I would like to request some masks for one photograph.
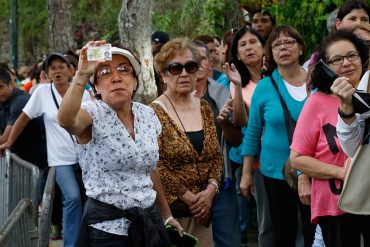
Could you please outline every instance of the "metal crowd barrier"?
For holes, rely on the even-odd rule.
[[[45,247],[49,246],[49,238],[51,222],[52,206],[54,196],[55,178],[55,168],[50,167],[39,211],[39,171],[38,167],[21,159],[16,155],[7,150],[5,157],[0,157],[0,247],[9,247],[13,246],[20,247],[32,247],[36,246],[41,247]]]
[[[49,169],[49,171],[42,199],[40,215],[39,216],[39,226],[38,243],[38,247],[45,247],[49,246],[49,240],[51,224],[53,201],[54,196],[55,180],[55,168],[53,167]]]
[[[1,157],[0,158],[0,227],[3,226],[4,222],[5,222],[9,215],[8,202],[8,198],[9,192],[8,194],[9,188],[8,169],[9,169],[7,160],[5,156]]]
[[[40,183],[39,182],[40,176],[38,167],[20,158],[15,154],[8,151],[5,158],[9,161],[8,170],[9,187],[8,204],[8,214],[10,214],[17,205],[23,198],[30,198],[33,206],[33,214],[36,227],[38,223],[38,203]]]
[[[0,247],[36,247],[37,229],[34,223],[33,207],[30,199],[22,199],[18,204],[5,222],[3,226],[0,231]]]

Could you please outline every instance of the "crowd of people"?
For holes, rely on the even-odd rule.
[[[199,247],[234,247],[247,246],[247,234],[252,198],[256,200],[259,247],[277,247],[310,246],[319,247],[370,246],[370,215],[360,215],[344,212],[337,206],[345,178],[345,161],[354,155],[367,133],[369,114],[355,114],[351,96],[358,90],[369,92],[370,7],[364,0],[347,0],[328,19],[328,32],[307,61],[304,40],[294,26],[276,25],[275,19],[265,10],[256,10],[249,25],[226,31],[221,39],[205,34],[194,38],[182,37],[171,38],[163,31],[153,32],[151,41],[158,97],[148,106],[132,100],[139,86],[140,60],[129,48],[118,45],[112,45],[112,60],[92,61],[87,60],[87,47],[106,45],[106,40],[91,41],[79,50],[79,56],[69,53],[52,53],[38,61],[31,72],[18,79],[16,71],[5,64],[0,64],[0,153],[9,148],[20,157],[38,166],[41,172],[40,189],[44,186],[49,167],[55,167],[57,186],[52,219],[54,239],[60,238],[62,228],[64,246],[172,246],[166,227],[173,227],[181,238],[188,233],[196,238]],[[317,65],[319,61],[325,63],[338,76],[333,82],[324,81]],[[297,187],[291,186],[283,172],[287,162],[296,169]]]

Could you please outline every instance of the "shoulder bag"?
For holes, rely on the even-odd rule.
[[[365,127],[364,136],[362,144],[358,148],[353,158],[348,158],[345,164],[346,173],[344,181],[343,189],[338,201],[338,207],[342,210],[353,214],[364,215],[370,215],[370,199],[369,195],[370,187],[370,176],[369,178],[370,170],[370,151],[369,136],[370,118],[365,120]],[[369,77],[369,84],[370,82],[370,75]]]
[[[280,101],[283,109],[285,122],[287,133],[289,145],[292,143],[293,134],[295,129],[296,123],[296,122],[292,117],[288,108],[285,102],[278,89],[276,82],[272,76],[270,76],[270,79],[279,96]],[[296,191],[298,190],[298,179],[297,170],[291,167],[290,158],[288,157],[283,168],[282,172],[287,182],[292,189]]]

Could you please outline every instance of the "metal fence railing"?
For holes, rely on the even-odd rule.
[[[45,247],[49,246],[49,238],[51,222],[52,207],[54,195],[55,179],[55,168],[50,168],[44,190],[39,212],[39,197],[40,181],[39,168],[23,160],[8,150],[7,149],[5,157],[0,157],[0,247],[21,247],[25,246],[28,247]]]
[[[6,158],[9,163],[8,168],[8,177],[9,181],[8,192],[8,214],[10,214],[20,201],[24,198],[29,198],[32,203],[32,207],[35,225],[39,224],[38,223],[38,209],[39,187],[40,189],[39,180],[39,168],[36,166],[20,158],[14,153],[7,152]]]
[[[42,199],[40,215],[39,216],[39,224],[38,243],[38,247],[45,247],[49,246],[49,241],[51,222],[54,193],[55,183],[55,168],[53,167],[48,170],[49,171]]]
[[[22,199],[18,204],[5,222],[3,226],[0,231],[0,247],[36,247],[37,243],[37,229],[34,223],[34,219],[32,203],[30,199]]]
[[[9,176],[8,172],[9,170],[8,163],[6,157],[0,157],[0,227],[3,226],[4,222],[5,222],[9,215],[8,198],[9,192],[8,194],[9,188],[9,181],[8,176]]]

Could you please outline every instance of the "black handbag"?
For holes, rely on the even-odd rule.
[[[272,76],[270,76],[270,79],[279,96],[280,101],[283,108],[285,122],[287,133],[289,144],[289,146],[292,142],[292,140],[296,124],[296,122],[292,117],[288,108],[278,89],[276,82]],[[284,176],[286,180],[289,185],[293,190],[298,191],[298,179],[297,170],[291,167],[290,158],[288,157],[286,161],[282,171]]]

